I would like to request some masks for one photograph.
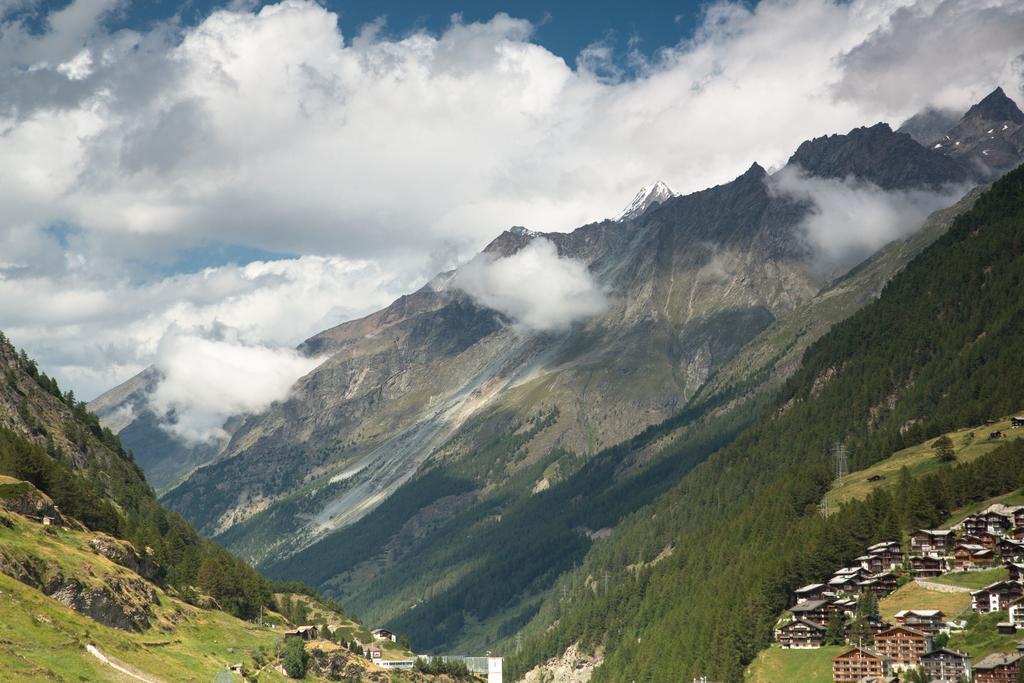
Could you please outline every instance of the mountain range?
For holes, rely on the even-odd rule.
[[[1024,160],[1024,114],[998,89],[952,123],[947,115],[930,111],[895,132],[884,123],[805,141],[781,170],[770,173],[756,163],[729,183],[679,197],[661,183],[643,189],[620,216],[559,234],[511,228],[493,240],[478,258],[485,268],[547,243],[559,258],[583,265],[605,301],[599,313],[539,330],[487,304],[465,284],[465,265],[369,316],[323,331],[299,345],[300,352],[325,359],[265,413],[232,417],[225,443],[195,447],[174,441],[160,425],[173,417],[153,414],[146,399],[161,376],[152,368],[89,404],[156,479],[163,501],[208,534],[276,576],[304,579],[351,603],[360,613],[401,628],[422,648],[479,646],[504,640],[542,613],[548,590],[631,513],[650,503],[757,419],[818,337],[880,295],[887,282],[974,205],[978,190]],[[924,193],[946,208],[889,241],[856,266],[823,251],[806,226],[824,210],[812,191],[794,192],[792,182],[886,193]],[[852,234],[869,227],[854,222],[841,227]]]

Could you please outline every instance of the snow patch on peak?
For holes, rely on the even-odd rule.
[[[660,180],[652,184],[644,186],[634,197],[631,203],[613,220],[620,221],[638,218],[650,208],[655,205],[677,196],[665,183]]]
[[[507,231],[515,236],[520,237],[526,237],[531,239],[538,236],[540,234],[521,226],[513,226]]]

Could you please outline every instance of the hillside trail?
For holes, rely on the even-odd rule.
[[[131,670],[124,665],[109,657],[92,644],[85,646],[88,652],[106,665],[135,681],[140,681],[143,683],[161,683],[158,679],[148,678]]]

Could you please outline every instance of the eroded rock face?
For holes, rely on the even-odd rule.
[[[39,522],[44,518],[49,518],[51,523],[57,526],[67,526],[67,522],[58,508],[49,497],[27,482],[20,482],[16,484],[8,484],[7,487],[16,491],[18,486],[24,487],[24,492],[0,496],[0,507]]]
[[[107,576],[88,583],[76,577],[68,577],[50,567],[39,558],[17,558],[0,548],[0,571],[31,587],[39,590],[77,612],[105,625],[130,631],[140,632],[149,628],[152,615],[151,606],[158,604],[158,596],[154,588],[141,578],[126,576]]]
[[[583,652],[575,643],[569,647],[561,657],[553,658],[529,671],[523,678],[524,683],[589,683],[594,671],[603,661],[600,655],[592,656]]]
[[[114,563],[129,569],[145,579],[159,584],[162,583],[162,571],[159,565],[148,555],[140,555],[130,543],[117,540],[111,537],[102,535],[94,538],[90,541],[90,545],[96,552]]]
[[[149,629],[151,613],[150,606],[158,603],[156,591],[143,581],[120,577],[110,577],[100,586],[89,586],[74,578],[55,577],[43,588],[44,592],[75,611],[102,624],[124,630],[139,632]]]

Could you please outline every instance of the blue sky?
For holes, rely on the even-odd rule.
[[[359,27],[385,17],[384,35],[400,36],[421,28],[438,34],[447,27],[453,14],[460,14],[465,22],[487,21],[500,11],[529,21],[537,27],[534,40],[572,65],[580,51],[596,41],[609,44],[620,57],[628,49],[635,49],[649,56],[660,48],[673,46],[693,34],[706,0],[680,0],[674,3],[655,0],[612,1],[608,0],[522,0],[515,2],[448,0],[387,0],[355,2],[342,0],[329,0],[320,3],[338,15],[343,31],[351,37]],[[144,29],[153,23],[176,15],[187,25],[198,23],[213,10],[228,3],[208,0],[134,0],[107,22],[112,29],[121,26]],[[36,17],[67,4],[66,0],[48,0],[37,9]],[[752,5],[754,0],[747,0],[745,4]]]

